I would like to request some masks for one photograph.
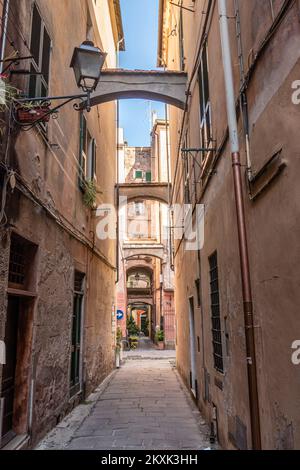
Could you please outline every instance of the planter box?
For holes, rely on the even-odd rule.
[[[164,350],[165,348],[164,342],[163,341],[159,341],[158,343],[157,341],[156,348],[159,350]]]
[[[44,122],[49,122],[50,118],[50,114],[46,115],[50,111],[49,107],[37,107],[32,109],[18,108],[17,111],[17,119],[20,123],[25,124],[31,124],[38,120]]]

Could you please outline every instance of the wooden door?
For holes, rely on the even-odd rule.
[[[13,431],[13,413],[15,390],[15,378],[17,355],[18,319],[19,321],[19,299],[15,297],[8,297],[8,303],[6,325],[5,333],[6,355],[6,363],[3,367],[1,393],[1,398],[4,398],[4,408],[2,426],[2,445],[9,441],[15,434]]]

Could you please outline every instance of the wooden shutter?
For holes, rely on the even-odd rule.
[[[43,75],[43,77],[47,85],[48,85],[49,81],[49,73],[50,59],[51,45],[51,41],[50,37],[47,32],[46,28],[44,28],[43,49],[42,58],[41,71]]]
[[[78,183],[80,188],[84,190],[85,174],[85,164],[83,156],[83,152],[85,151],[86,143],[86,121],[83,112],[81,112],[80,115],[80,122],[79,143],[79,154]]]
[[[97,157],[97,148],[96,141],[94,138],[92,141],[92,146],[91,165],[91,179],[96,180],[96,174],[97,166],[96,168],[97,162],[96,163]]]
[[[30,47],[31,53],[35,62],[37,66],[39,66],[40,52],[40,43],[41,33],[42,23],[40,15],[36,6],[34,4],[32,20],[31,39],[31,45]]]

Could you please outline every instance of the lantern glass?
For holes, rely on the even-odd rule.
[[[102,52],[100,49],[95,47],[92,42],[86,41],[79,48],[75,48],[73,56],[71,63],[71,67],[73,68],[77,85],[87,92],[94,91],[97,86],[100,79],[101,71],[104,64],[105,60],[107,54]]]

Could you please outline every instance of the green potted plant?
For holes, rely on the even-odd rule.
[[[96,185],[94,181],[95,180],[86,180],[84,183],[84,190],[83,201],[86,206],[92,209],[95,208],[96,203],[97,191]]]
[[[160,329],[156,331],[155,338],[156,345],[157,349],[162,350],[164,349],[164,334],[163,330]]]
[[[7,75],[0,75],[0,137],[5,133],[6,126],[7,124],[5,118],[5,113],[9,110],[12,103],[17,97],[19,93],[19,90],[10,84],[7,79]]]
[[[50,103],[46,103],[40,104],[29,101],[24,103],[16,102],[16,118],[19,123],[24,125],[28,124],[32,124],[36,121],[43,122],[49,122],[50,118]]]
[[[131,336],[137,336],[140,332],[140,330],[135,321],[132,315],[127,318],[127,325],[128,335]]]

